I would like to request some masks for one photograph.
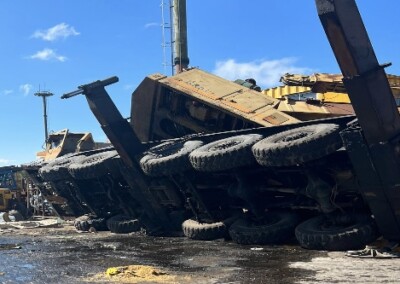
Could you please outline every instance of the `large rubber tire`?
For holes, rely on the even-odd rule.
[[[293,212],[288,212],[267,212],[265,217],[262,221],[255,222],[248,218],[242,218],[233,223],[229,230],[229,233],[233,241],[239,244],[250,245],[279,244],[286,241],[294,235],[295,228],[299,221],[297,214]]]
[[[120,155],[117,155],[110,159],[110,164],[106,165],[108,166],[109,173],[115,178],[118,178],[122,176],[121,170],[124,166],[124,163]]]
[[[153,176],[162,176],[171,175],[185,171],[192,168],[188,157],[189,153],[203,145],[203,142],[199,141],[187,141],[185,142],[167,142],[159,145],[150,149],[146,155],[140,160],[141,167],[145,174]]]
[[[106,223],[109,230],[114,233],[121,234],[125,234],[138,231],[141,229],[141,225],[138,219],[133,219],[129,217],[121,215],[117,215],[108,219]]]
[[[350,222],[346,222],[342,225],[333,225],[325,215],[321,215],[307,220],[297,226],[295,232],[297,240],[303,248],[315,250],[342,251],[360,249],[364,248],[369,243],[373,242],[378,236],[378,231],[374,220],[370,216],[363,214],[354,214],[349,217],[351,221]]]
[[[8,212],[8,216],[11,220],[16,221],[16,222],[25,220],[25,219],[21,213],[19,211],[15,210],[11,210]]]
[[[41,177],[42,177],[44,181],[51,181],[49,182],[65,179],[70,177],[69,171],[68,170],[68,166],[73,163],[75,163],[79,161],[85,157],[86,156],[79,155],[78,156],[74,156],[60,157],[51,162],[39,169],[39,173]]]
[[[48,164],[48,161],[45,161],[41,159],[37,160],[36,160],[20,165],[25,168],[28,167],[28,168],[31,167],[42,167]]]
[[[97,231],[104,231],[108,230],[107,225],[106,227],[106,222],[105,218],[99,218],[92,215],[84,215],[79,217],[74,220],[74,227],[79,231],[89,231],[91,227],[92,228],[93,228]]]
[[[339,132],[339,126],[335,124],[316,124],[297,128],[275,134],[263,139],[254,145],[252,148],[253,153],[258,163],[264,166],[291,166],[303,163],[317,159],[332,153],[342,147],[342,141]]]
[[[195,150],[189,155],[189,159],[193,167],[197,170],[210,172],[227,170],[256,163],[251,152],[251,146],[263,138],[262,136],[257,134],[249,134],[247,135],[241,135],[223,139],[209,143]]]
[[[198,240],[213,240],[227,237],[227,227],[224,222],[206,223],[200,223],[197,221],[189,219],[182,223],[182,229],[185,236],[191,239]]]
[[[88,179],[92,179],[100,177],[106,175],[111,164],[111,159],[117,156],[118,154],[114,149],[113,151],[109,151],[97,153],[86,157],[76,162],[69,165],[68,170],[71,175],[76,179],[83,180]]]

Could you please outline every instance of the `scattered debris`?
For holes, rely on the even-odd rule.
[[[43,227],[50,228],[56,227],[60,227],[60,221],[57,219],[44,219],[42,220],[23,221],[15,222],[8,222],[1,224],[0,223],[0,228],[8,228],[27,229]]]
[[[260,251],[264,250],[264,248],[258,247],[254,247],[249,250],[256,251]]]
[[[111,267],[107,269],[105,273],[97,274],[87,281],[94,281],[105,280],[105,279],[113,282],[124,283],[143,283],[147,282],[154,283],[182,283],[186,282],[189,283],[191,279],[189,276],[181,277],[177,275],[173,275],[168,272],[159,269],[151,266],[139,265],[128,265],[130,266]]]
[[[400,248],[399,250],[398,245],[397,243],[393,246],[386,246],[382,247],[370,246],[366,246],[366,248],[362,250],[347,251],[346,256],[350,257],[361,258],[376,258],[380,259],[395,258],[400,258]]]
[[[0,244],[0,250],[6,250],[17,249],[21,249],[22,247],[16,244]]]

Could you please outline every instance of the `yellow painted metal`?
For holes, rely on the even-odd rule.
[[[307,93],[312,92],[311,87],[297,86],[279,86],[263,90],[262,93],[270,97],[278,99],[283,98],[287,96],[295,94]],[[316,99],[324,102],[343,103],[351,103],[347,93],[331,92],[327,92],[325,93],[316,93]]]
[[[296,86],[279,86],[275,87],[263,90],[262,93],[270,97],[278,99],[284,97],[288,95],[299,93],[303,93],[310,92],[311,88],[310,87]]]
[[[173,76],[165,78],[159,81],[163,85],[181,92],[200,101],[205,104],[210,105],[217,109],[227,112],[233,115],[256,123],[263,126],[269,126],[299,122],[296,118],[290,116],[277,110],[280,101],[272,97],[268,97],[263,94],[214,75],[198,69],[193,69]]]
[[[10,200],[15,197],[12,191],[8,189],[4,188],[0,188],[0,211],[6,211],[10,208],[8,208]]]
[[[37,153],[36,155],[37,157],[46,161],[53,160],[58,157],[70,153],[78,153],[83,151],[92,150],[96,148],[104,147],[111,145],[108,143],[94,142],[91,132],[79,133],[71,133],[68,129],[65,129],[49,134],[48,140],[46,145],[46,149]]]
[[[343,103],[350,103],[349,95],[346,93],[328,92],[326,93],[317,93],[316,96],[317,99],[322,101],[324,102]]]

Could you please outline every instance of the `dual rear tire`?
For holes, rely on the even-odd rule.
[[[348,214],[350,215],[329,217],[322,215],[309,219],[298,225],[295,231],[296,237],[299,243],[303,248],[315,250],[341,251],[361,249],[366,245],[376,240],[379,234],[374,220],[369,216],[365,214]]]

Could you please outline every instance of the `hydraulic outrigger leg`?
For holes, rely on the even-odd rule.
[[[155,197],[149,190],[149,183],[146,177],[142,172],[136,158],[140,154],[146,149],[137,137],[127,120],[123,118],[108,94],[105,89],[105,86],[118,82],[118,77],[115,76],[107,79],[79,86],[77,90],[63,95],[61,98],[66,99],[81,94],[85,95],[90,108],[93,113],[99,122],[104,132],[120,156],[125,166],[121,171],[130,188],[130,193],[133,198],[139,202],[144,212],[140,217],[149,233],[154,235],[159,234],[167,235],[175,233],[180,230],[170,217],[166,209],[161,206],[157,201]]]
[[[383,66],[379,65],[369,38],[354,0],[316,0],[317,9],[322,24],[343,75],[343,80],[359,122],[341,133],[342,138],[358,178],[364,199],[368,204],[379,228],[385,239],[396,242],[400,241],[400,165],[399,152],[400,116],[384,70],[388,65]]]

